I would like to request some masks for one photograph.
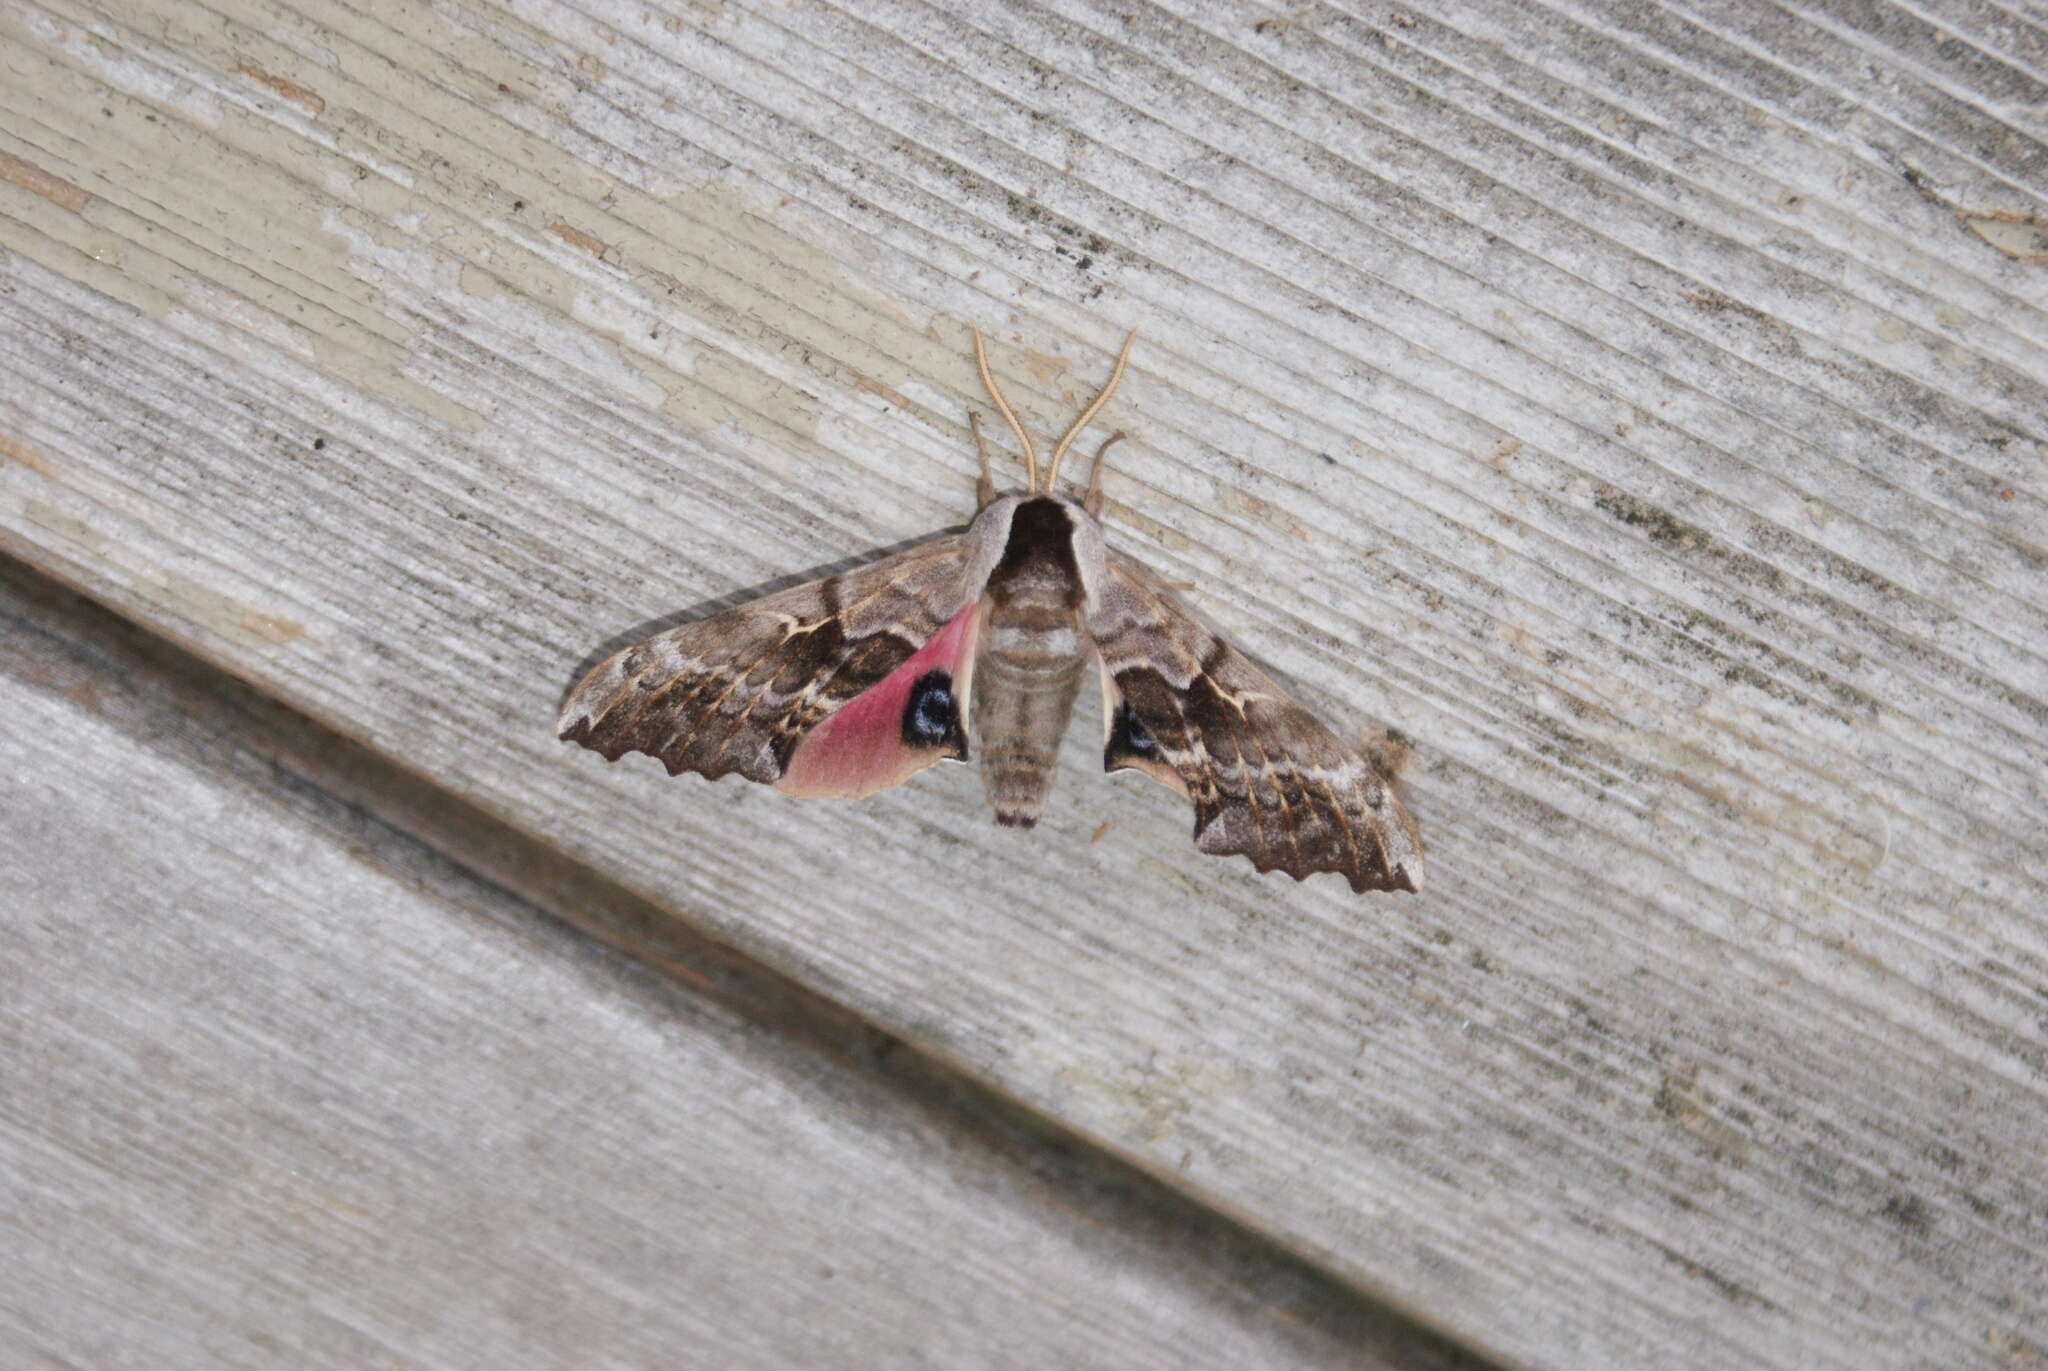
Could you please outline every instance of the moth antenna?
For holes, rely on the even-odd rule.
[[[982,336],[977,326],[971,326],[979,375],[994,404],[1011,427],[1019,442],[1027,468],[1027,489],[1035,494],[1038,488],[1038,460],[1034,444],[1001,393],[987,363]]]
[[[977,508],[984,508],[995,499],[995,490],[989,457],[979,425],[978,412],[970,410],[969,416],[972,435],[977,449],[979,464],[979,476],[977,484]]]
[[[1091,402],[1075,419],[1054,447],[1049,463],[1046,490],[1049,494],[1063,456],[1072,442],[1108,401],[1120,383],[1124,373],[1129,353],[1137,335],[1134,329],[1127,337],[1109,379]]]
[[[1098,448],[1093,459],[1090,476],[1083,503],[1084,510],[1093,518],[1100,518],[1103,497],[1100,483],[1103,469],[1104,457],[1109,448],[1127,435],[1120,429],[1112,433]]]

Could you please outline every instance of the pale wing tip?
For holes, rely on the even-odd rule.
[[[1394,790],[1391,781],[1382,777],[1378,801],[1374,806],[1383,863],[1389,878],[1389,889],[1419,893],[1424,887],[1423,851],[1418,829],[1411,815]]]
[[[555,724],[555,735],[558,740],[577,743],[606,755],[611,760],[617,760],[617,755],[597,740],[601,725],[608,712],[602,703],[591,698],[591,693],[579,687],[564,707]]]
[[[1419,848],[1405,840],[1408,836],[1402,833],[1397,842],[1384,852],[1383,866],[1387,879],[1384,889],[1419,894],[1424,887],[1424,871]]]
[[[588,707],[579,700],[573,698],[563,710],[555,723],[555,736],[561,741],[582,741],[589,733],[594,723]]]
[[[608,710],[617,681],[617,665],[626,654],[620,653],[599,663],[581,677],[564,702],[555,725],[555,735],[559,740],[587,742]]]

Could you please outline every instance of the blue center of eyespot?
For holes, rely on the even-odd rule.
[[[1158,755],[1158,747],[1155,741],[1130,709],[1126,702],[1119,711],[1117,718],[1117,731],[1119,740],[1130,754],[1146,758]]]
[[[932,747],[948,741],[956,731],[957,711],[949,673],[940,668],[923,673],[913,684],[902,715],[901,735],[905,744],[914,747]]]

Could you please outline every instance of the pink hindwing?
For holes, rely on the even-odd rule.
[[[807,734],[795,750],[776,788],[800,796],[855,799],[895,785],[942,757],[966,758],[962,716],[970,692],[981,608],[978,601],[963,608],[920,649],[877,684],[848,702]]]

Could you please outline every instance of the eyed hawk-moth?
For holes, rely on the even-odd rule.
[[[1422,844],[1403,803],[1366,757],[1295,702],[1267,675],[1204,625],[1152,571],[1106,545],[1100,523],[1102,457],[1120,431],[1098,448],[1087,489],[1078,499],[1055,488],[1062,456],[1120,384],[1133,340],[1126,340],[1109,380],[1058,441],[1042,474],[1032,441],[996,385],[977,329],[974,352],[983,383],[1020,443],[1028,476],[1024,490],[997,494],[976,415],[969,415],[981,462],[978,514],[964,531],[658,634],[601,662],[572,690],[557,732],[614,760],[636,751],[715,780],[733,772],[795,795],[855,798],[897,785],[940,759],[966,761],[978,752],[998,824],[1031,827],[1052,787],[1054,759],[1090,657],[1096,662],[1103,694],[1105,771],[1133,769],[1190,798],[1196,844],[1204,853],[1247,855],[1259,871],[1342,874],[1356,891],[1420,889]]]

